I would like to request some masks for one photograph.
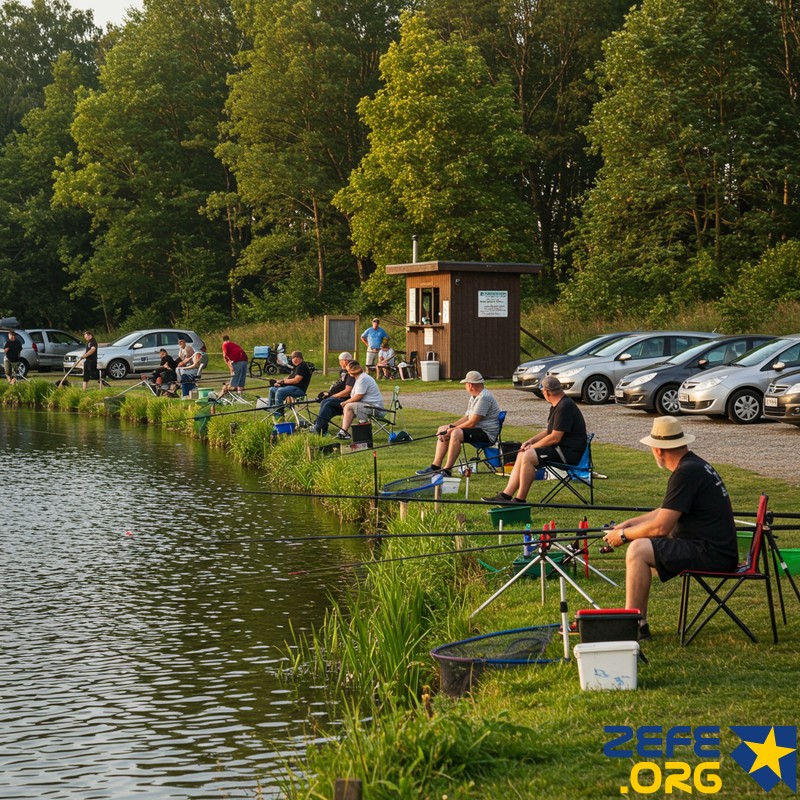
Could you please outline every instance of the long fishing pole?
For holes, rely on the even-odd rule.
[[[510,543],[480,546],[421,554],[368,561],[354,562],[320,568],[319,571],[325,571],[333,569],[345,569],[359,567],[369,567],[384,564],[408,561],[441,556],[456,555],[494,550],[520,547],[520,541]],[[313,574],[318,570],[312,569],[293,571],[289,575]],[[539,544],[535,540],[529,544],[535,548]]]
[[[654,509],[649,506],[604,506],[580,504],[560,504],[528,502],[491,503],[481,500],[451,499],[438,499],[417,497],[394,494],[362,495],[327,493],[297,492],[245,489],[226,489],[225,492],[271,496],[302,497],[316,499],[339,499],[372,500],[398,502],[419,502],[464,505],[477,505],[487,507],[519,508],[528,506],[532,508],[567,509],[589,511],[620,511],[647,512]],[[742,516],[754,516],[755,512],[742,512]]]
[[[609,531],[610,527],[598,527],[596,528],[557,528],[546,531],[520,530],[463,531],[424,533],[401,533],[395,534],[377,533],[324,535],[300,537],[265,538],[246,538],[224,539],[215,540],[217,544],[242,543],[256,543],[267,542],[275,544],[289,544],[313,542],[344,540],[388,540],[414,538],[443,538],[459,536],[497,536],[498,532],[502,534],[529,534],[535,543],[538,533],[547,534],[556,534],[547,537],[546,541],[557,542],[567,542],[579,538],[600,538]],[[559,540],[558,535],[565,535]]]
[[[257,411],[266,412],[268,415],[274,413],[281,406],[264,406],[232,411],[220,411],[219,416],[224,417],[241,414],[252,413]],[[184,417],[184,418],[161,420],[160,424],[165,425],[197,419],[197,415]],[[310,404],[322,402],[315,399],[306,401]],[[283,403],[283,406],[288,405]]]

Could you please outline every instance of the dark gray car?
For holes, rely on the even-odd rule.
[[[526,361],[518,366],[512,377],[513,388],[523,391],[530,392],[541,398],[544,397],[539,387],[542,380],[549,370],[566,361],[588,355],[610,343],[631,334],[631,330],[598,335],[580,343],[562,353]]]
[[[619,405],[672,416],[681,414],[677,391],[683,381],[701,371],[729,363],[751,349],[776,337],[765,335],[743,334],[702,342],[683,351],[663,363],[631,372],[620,380],[615,389],[615,401]]]

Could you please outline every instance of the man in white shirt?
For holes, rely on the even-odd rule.
[[[360,363],[352,360],[348,366],[348,374],[356,379],[351,392],[350,397],[342,402],[343,418],[341,430],[337,434],[337,438],[350,439],[349,430],[353,420],[366,418],[368,409],[375,413],[376,406],[378,410],[384,409],[383,400],[379,388],[375,380],[369,375],[365,373]]]

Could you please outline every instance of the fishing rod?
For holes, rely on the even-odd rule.
[[[397,447],[403,445],[420,442],[437,436],[437,434],[433,434],[411,439],[410,434],[408,440],[393,442],[389,442],[385,444],[375,446],[371,448],[365,448],[343,451],[338,454],[334,453],[330,455],[334,457],[339,457],[375,451],[391,447]],[[320,449],[327,448],[340,442],[334,442],[322,445]],[[349,440],[341,440],[340,441],[346,442]],[[331,421],[331,424],[336,424]]]
[[[520,541],[512,543],[489,545],[428,553],[367,561],[352,562],[334,566],[322,567],[317,570],[313,568],[295,571],[288,573],[293,576],[311,574],[316,572],[361,567],[370,567],[379,565],[441,556],[462,555],[466,553],[483,552],[485,551],[520,547]],[[534,539],[529,545],[536,547],[539,543]]]
[[[226,489],[225,492],[274,496],[302,497],[316,499],[353,499],[369,501],[375,500],[397,502],[419,502],[461,505],[477,505],[487,507],[519,508],[523,507],[557,509],[562,509],[602,511],[620,511],[643,512],[653,511],[653,507],[647,506],[588,506],[584,504],[562,504],[527,502],[489,503],[482,500],[450,499],[438,499],[417,497],[394,494],[384,495],[380,494],[366,495],[282,491],[243,489]],[[747,512],[743,512],[741,516],[748,516]]]
[[[265,412],[269,414],[273,413],[278,409],[287,405],[285,402],[283,405],[269,406],[257,406],[245,409],[232,411],[221,411],[219,416],[229,416],[241,414],[252,413],[258,411]],[[198,419],[198,414],[176,419],[161,420],[159,424],[165,425],[169,424]],[[322,401],[313,399],[306,402],[309,404],[318,403]]]
[[[551,534],[545,540],[553,542],[565,542],[580,538],[593,539],[600,538],[609,531],[609,526],[593,528],[556,528],[541,531],[516,529],[512,530],[471,531],[383,534],[378,533],[325,535],[301,537],[287,537],[275,539],[269,538],[240,538],[215,540],[219,544],[244,543],[256,543],[267,542],[277,544],[288,544],[312,542],[344,540],[388,540],[414,538],[443,538],[461,536],[496,536],[500,534],[526,534],[531,536],[535,542],[539,534]],[[573,534],[562,538],[557,537],[565,534]]]

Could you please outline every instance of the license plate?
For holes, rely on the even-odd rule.
[[[687,393],[679,393],[679,402],[688,402],[689,400],[689,394]]]
[[[615,397],[618,398],[622,399],[624,395],[622,389],[616,389],[615,392]]]
[[[778,403],[778,402],[777,398],[773,397],[765,397],[764,401],[765,405],[766,406],[773,407],[777,407]]]

